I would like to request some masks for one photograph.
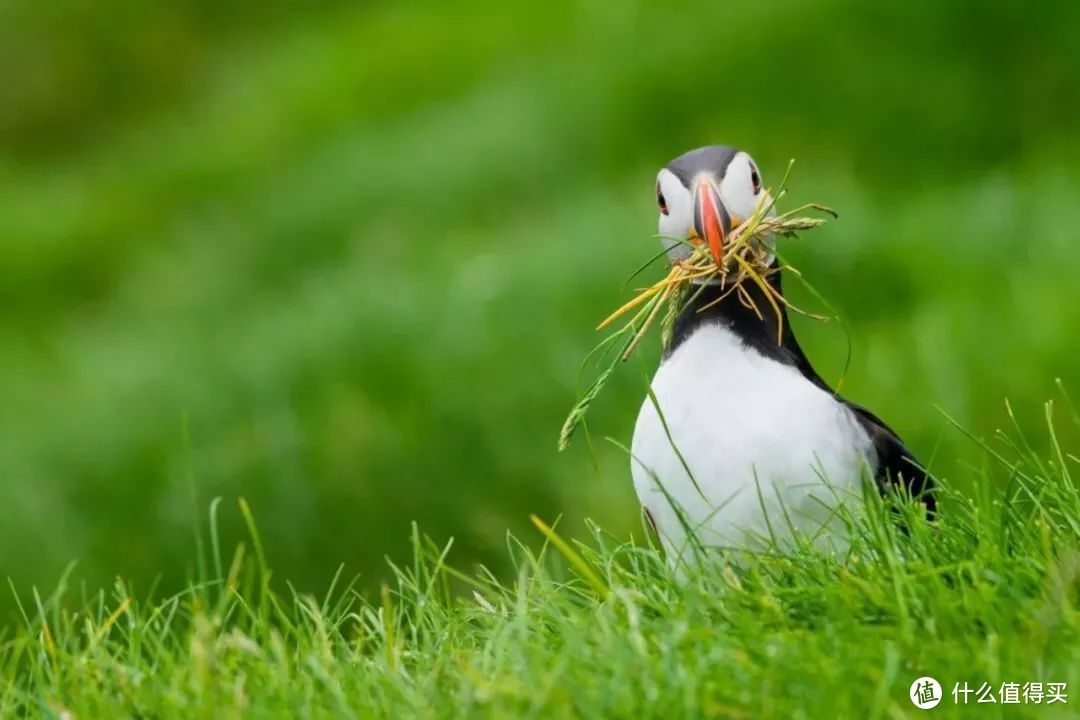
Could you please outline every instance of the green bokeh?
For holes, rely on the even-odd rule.
[[[91,586],[121,574],[145,587],[159,575],[172,588],[192,569],[195,528],[212,497],[250,500],[276,573],[309,590],[322,589],[338,564],[378,579],[385,555],[403,557],[411,520],[437,538],[455,537],[458,559],[500,563],[507,529],[526,534],[530,511],[579,527],[587,515],[618,534],[639,526],[625,458],[601,437],[627,438],[642,394],[642,365],[629,366],[607,390],[592,417],[595,463],[583,442],[559,456],[554,442],[597,320],[626,297],[620,283],[653,249],[655,168],[689,147],[723,141],[752,151],[769,180],[797,156],[791,202],[816,200],[838,208],[841,219],[784,250],[849,324],[853,352],[844,392],[876,410],[943,474],[963,483],[979,454],[946,427],[938,405],[981,436],[1007,423],[1005,397],[1023,420],[1038,419],[1058,377],[1080,387],[1080,204],[1080,6],[1074,3],[890,2],[661,3],[657,2],[387,3],[158,3],[70,0],[58,3],[0,2],[0,558],[0,575],[48,586],[73,558]],[[840,378],[848,345],[840,325],[796,320],[803,344],[828,380]],[[240,536],[236,512],[225,512],[226,541]]]

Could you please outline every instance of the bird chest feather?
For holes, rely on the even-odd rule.
[[[638,418],[632,443],[634,484],[640,499],[652,518],[668,551],[678,551],[684,544],[688,525],[706,545],[761,546],[768,537],[790,538],[793,527],[812,535],[826,523],[838,499],[856,494],[863,479],[874,476],[872,442],[849,408],[790,365],[765,356],[720,322],[703,323],[664,361],[651,383],[656,402],[646,397]]]

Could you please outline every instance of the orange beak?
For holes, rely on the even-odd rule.
[[[701,178],[697,183],[694,196],[694,229],[698,237],[708,243],[713,260],[718,267],[722,267],[724,256],[724,241],[731,228],[731,221],[714,182],[708,178]]]

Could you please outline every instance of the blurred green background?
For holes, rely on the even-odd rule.
[[[309,590],[323,589],[339,562],[373,582],[384,573],[384,555],[404,559],[411,520],[438,539],[456,538],[458,563],[480,560],[502,569],[507,529],[529,536],[527,513],[564,517],[573,529],[588,515],[620,535],[640,527],[625,458],[605,443],[555,453],[556,432],[573,400],[579,360],[596,340],[593,324],[627,297],[620,284],[655,249],[654,171],[693,146],[722,142],[747,148],[774,182],[796,156],[791,203],[813,199],[838,208],[841,218],[784,250],[849,323],[854,348],[844,392],[876,410],[945,475],[968,483],[980,455],[946,426],[937,404],[982,436],[1006,424],[1005,397],[1027,421],[1038,419],[1058,377],[1078,389],[1080,338],[1080,5],[1075,3],[842,1],[753,3],[569,2],[168,2],[61,0],[50,3],[5,0],[0,10],[0,575],[49,587],[73,558],[91,588],[116,576],[175,588],[193,568],[194,528],[214,496],[250,500],[276,573]],[[642,394],[641,366],[630,366],[611,385],[591,416],[594,435],[628,439]],[[839,378],[847,346],[841,325],[799,320],[802,341],[827,380]],[[226,539],[240,536],[238,512],[225,512]],[[820,309],[804,291],[794,292],[801,305]]]

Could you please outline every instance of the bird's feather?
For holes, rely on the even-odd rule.
[[[814,472],[805,456],[808,447],[824,457],[826,469],[839,474],[848,488],[862,456],[883,493],[892,485],[900,485],[923,502],[930,516],[934,513],[933,482],[895,432],[868,409],[844,399],[824,382],[800,347],[780,306],[783,333],[777,344],[777,318],[763,301],[753,310],[719,287],[707,287],[679,314],[654,385],[672,429],[672,438],[659,431],[649,399],[643,406],[633,442],[635,483],[643,502],[670,535],[683,536],[667,508],[657,507],[658,494],[650,491],[658,482],[673,482],[671,493],[683,504],[701,503],[681,485],[686,482],[700,483],[715,494],[754,485],[759,469],[809,476]],[[740,522],[740,514],[727,508],[717,511],[709,509],[709,498],[697,519],[706,517],[714,530],[724,531],[723,525]],[[685,463],[675,461],[670,443],[688,442],[680,451],[698,462],[703,477],[686,479]],[[722,420],[732,433],[743,433],[739,444],[708,425],[711,420],[726,415]],[[720,456],[736,459],[744,465],[754,464],[754,470],[717,467]],[[768,278],[779,293],[779,272]]]

